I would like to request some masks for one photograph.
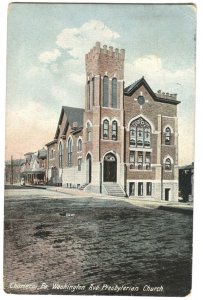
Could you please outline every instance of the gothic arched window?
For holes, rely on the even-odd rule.
[[[90,142],[91,140],[91,128],[90,123],[87,123],[87,142]]]
[[[93,76],[92,81],[92,106],[94,106],[95,98],[95,79]]]
[[[112,123],[112,140],[117,140],[117,129],[118,131],[117,126],[117,122],[114,120]]]
[[[104,107],[108,107],[109,105],[109,78],[106,76],[104,76],[103,81],[103,105]]]
[[[108,120],[104,120],[103,123],[103,139],[108,139],[109,137],[109,121]]]
[[[78,151],[82,151],[82,142],[81,138],[79,138],[78,143]]]
[[[63,151],[62,142],[60,142],[59,145],[59,168],[62,168],[63,166]]]
[[[72,159],[73,147],[73,143],[71,138],[69,138],[68,141],[67,149],[68,155],[67,163],[68,167],[71,167],[72,165]]]
[[[150,147],[151,143],[151,129],[150,124],[141,117],[139,117],[139,118],[131,122],[130,127],[130,138],[129,136],[130,142],[130,147]]]
[[[87,86],[87,109],[90,110],[90,81],[88,81]]]
[[[171,159],[169,158],[168,157],[165,161],[165,170],[171,170]]]
[[[112,80],[112,106],[113,108],[117,108],[117,80],[118,79],[114,78]]]
[[[171,143],[171,130],[168,126],[165,130],[165,145],[170,145]]]

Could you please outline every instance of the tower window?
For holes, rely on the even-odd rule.
[[[112,106],[113,108],[117,108],[117,79],[115,78],[113,78],[112,83]]]
[[[108,107],[109,105],[109,78],[106,76],[104,76],[103,81],[103,105],[104,107]]]
[[[89,123],[87,123],[87,142],[90,142],[91,140],[91,127]]]
[[[108,139],[109,137],[109,121],[108,120],[104,120],[103,123],[103,137],[104,139]]]
[[[87,86],[87,109],[90,110],[90,81],[88,81]]]
[[[167,158],[165,161],[165,170],[171,170],[172,169],[171,165],[171,161],[170,158]]]
[[[165,145],[170,145],[171,143],[171,130],[168,126],[165,130]]]
[[[112,140],[117,140],[117,123],[118,122],[114,121],[112,123]]]
[[[94,106],[95,98],[95,79],[93,76],[92,81],[92,106]]]

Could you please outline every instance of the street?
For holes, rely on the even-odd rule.
[[[43,189],[10,189],[5,191],[4,257],[4,288],[7,293],[36,294],[87,294],[110,295],[121,295],[186,296],[190,291],[192,257],[192,215],[187,215],[180,213],[137,207],[127,201],[88,197],[79,197]]]

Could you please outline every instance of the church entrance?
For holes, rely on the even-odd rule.
[[[105,155],[104,160],[104,176],[103,178],[104,182],[116,182],[117,180],[117,162],[115,154],[109,153]]]
[[[86,158],[86,173],[87,183],[91,183],[92,169],[92,163],[91,156],[89,153]]]

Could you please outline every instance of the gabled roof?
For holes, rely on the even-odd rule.
[[[45,144],[46,147],[47,145],[47,147],[56,143],[57,143],[57,139],[55,139]]]
[[[65,125],[64,130],[62,133],[62,135],[65,135],[68,129],[68,125],[69,126],[73,127],[72,126],[74,122],[77,122],[77,126],[79,127],[83,127],[83,119],[84,109],[80,108],[70,107],[66,106],[62,106],[62,108],[58,124],[54,139],[57,139],[59,135],[60,131],[59,129],[59,125],[61,125],[63,118],[63,117],[65,113],[67,118],[67,122]]]
[[[154,100],[154,101],[166,103],[174,104],[176,105],[180,103],[180,101],[176,100],[176,94],[154,93],[144,78],[144,75],[143,77],[136,81],[135,82],[124,89],[124,95],[129,96],[131,96],[139,87],[143,85],[147,90]]]

